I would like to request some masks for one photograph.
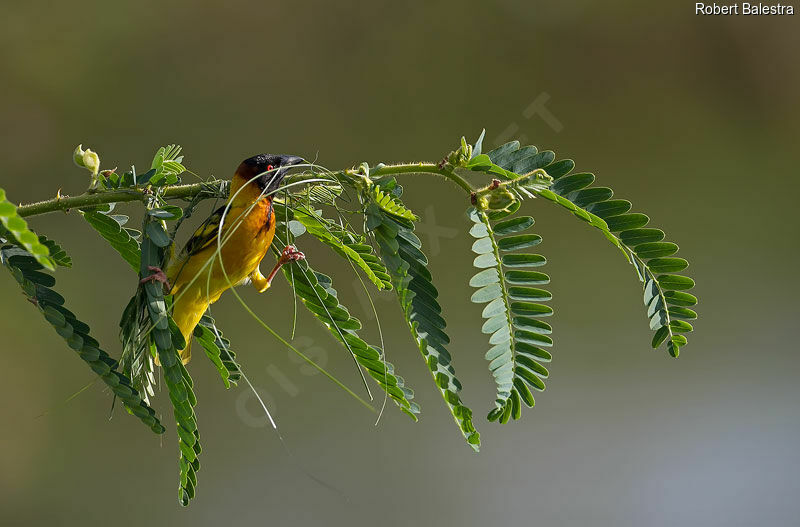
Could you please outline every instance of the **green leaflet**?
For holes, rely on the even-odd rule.
[[[135,271],[139,271],[140,265],[140,250],[139,243],[132,235],[135,231],[123,227],[127,220],[127,216],[105,214],[101,212],[92,210],[83,212],[83,217],[122,257]]]
[[[50,257],[53,261],[53,262],[59,266],[70,268],[72,267],[72,259],[61,246],[54,241],[49,239],[43,235],[38,235],[39,242],[48,248]]]
[[[207,356],[212,362],[218,371],[226,388],[236,384],[241,377],[241,371],[239,366],[235,359],[236,355],[230,348],[230,341],[222,335],[222,333],[217,327],[214,319],[206,312],[194,330],[194,336],[203,348]]]
[[[155,389],[157,381],[154,369],[154,358],[157,352],[150,339],[140,337],[147,331],[149,324],[149,316],[144,305],[145,299],[144,291],[140,288],[129,302],[124,310],[119,324],[120,328],[120,340],[122,344],[122,354],[120,363],[123,373],[130,377],[133,385],[142,395],[143,399],[149,403],[149,397],[155,396]]]
[[[152,408],[144,401],[127,376],[117,371],[117,362],[101,349],[98,342],[90,335],[90,328],[64,306],[65,299],[51,288],[55,283],[55,279],[50,275],[40,272],[43,267],[35,258],[26,251],[10,246],[5,246],[0,251],[0,261],[12,274],[20,285],[25,295],[66,342],[92,369],[121,401],[129,413],[136,416],[157,434],[164,433],[164,428]]]
[[[519,234],[534,225],[534,218],[527,216],[512,217],[492,224],[487,213],[472,207],[467,212],[474,224],[469,233],[477,239],[472,248],[482,260],[475,265],[479,270],[470,281],[470,286],[478,288],[471,298],[472,302],[486,305],[482,314],[486,320],[481,330],[489,336],[490,350],[485,354],[497,388],[496,407],[489,412],[488,419],[502,423],[521,417],[521,402],[531,408],[536,403],[530,389],[543,390],[545,386],[540,377],[547,377],[547,370],[538,362],[552,358],[538,346],[552,347],[552,339],[541,333],[545,330],[550,333],[549,326],[536,318],[552,315],[552,308],[538,302],[550,300],[553,296],[546,290],[529,286],[550,282],[546,274],[535,271],[519,270],[526,267],[537,267],[546,263],[542,255],[512,253],[508,252],[539,244],[541,237],[533,234]]]
[[[182,148],[178,145],[171,144],[158,149],[151,164],[151,169],[144,175],[137,178],[137,183],[146,181],[151,185],[158,186],[171,185],[180,183],[180,179],[179,175],[187,169],[181,164],[184,157],[180,155]]]
[[[392,216],[409,221],[416,221],[417,217],[408,209],[402,203],[399,199],[389,192],[384,192],[380,185],[376,185],[372,187],[372,193],[370,197],[370,202],[377,206],[380,210]]]
[[[332,248],[339,254],[352,262],[362,270],[370,281],[379,289],[391,289],[391,282],[386,270],[377,257],[372,254],[372,247],[364,243],[364,238],[343,226],[337,224],[311,213],[307,210],[295,209],[293,221],[299,223],[310,234]],[[294,225],[290,222],[290,229]]]
[[[431,276],[427,268],[427,258],[421,250],[421,242],[413,232],[413,222],[407,219],[388,212],[374,203],[373,197],[381,195],[376,189],[364,196],[367,203],[367,224],[379,246],[379,255],[392,276],[392,281],[410,330],[431,373],[456,422],[467,442],[476,452],[480,446],[480,436],[472,422],[472,411],[463,404],[458,394],[462,388],[451,362],[451,356],[445,346],[451,341],[445,332],[446,323],[440,314],[441,308],[436,299],[439,293],[431,281]],[[394,179],[384,179],[379,184],[383,189],[394,188]],[[402,207],[399,197],[400,191],[395,189],[395,203]]]
[[[660,229],[648,228],[649,218],[644,214],[630,212],[631,204],[628,200],[612,199],[613,191],[606,187],[591,187],[596,177],[589,173],[571,173],[575,164],[571,160],[551,161],[542,167],[555,181],[549,189],[536,189],[533,193],[566,209],[582,220],[600,230],[609,241],[622,251],[628,261],[632,263],[643,286],[645,305],[651,329],[656,331],[652,344],[655,348],[666,342],[669,353],[677,357],[681,348],[687,341],[686,337],[675,332],[689,332],[694,328],[688,323],[674,318],[695,318],[696,314],[668,308],[670,304],[680,306],[686,301],[693,305],[698,301],[695,297],[681,292],[694,287],[694,281],[687,277],[675,274],[686,269],[689,265],[687,260],[672,256],[679,250],[676,244],[663,241],[665,234]],[[508,170],[521,159],[528,159],[533,151],[528,147],[520,148],[518,141],[506,144],[487,154],[494,163]]]
[[[359,337],[358,330],[362,328],[360,321],[351,315],[345,306],[340,303],[336,292],[329,277],[313,270],[305,259],[282,267],[284,275],[292,286],[303,304],[353,355],[357,363],[364,368],[401,410],[416,421],[420,409],[418,405],[410,400],[414,397],[414,391],[406,387],[404,379],[395,373],[393,364],[384,360],[382,351],[379,347],[370,345]],[[282,229],[276,229],[275,241],[284,248],[288,242]]]
[[[0,224],[3,228],[0,231],[0,238],[5,238],[23,248],[43,267],[51,270],[55,270],[55,263],[50,254],[49,248],[46,243],[42,243],[41,238],[29,229],[25,220],[18,215],[16,206],[6,199],[6,195],[4,190],[0,187]]]
[[[588,223],[602,232],[608,240],[618,248],[629,262],[631,261],[629,254],[625,249],[623,245],[613,233],[605,221],[601,217],[579,207],[564,197],[557,194],[551,190],[547,189],[536,192],[538,196],[555,203],[565,208],[573,213],[578,218]]]

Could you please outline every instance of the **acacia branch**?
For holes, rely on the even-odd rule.
[[[406,164],[387,165],[375,169],[370,173],[370,177],[375,178],[392,175],[407,174],[428,174],[441,176],[452,181],[468,193],[472,193],[474,189],[466,180],[447,167],[443,167],[438,164],[430,163],[408,163]]]
[[[76,209],[119,202],[143,201],[154,193],[151,187],[144,187],[107,191],[90,191],[77,196],[61,196],[51,199],[21,206],[17,208],[17,213],[24,217],[37,215],[60,211],[68,212],[72,209]],[[194,184],[170,186],[165,188],[161,196],[167,199],[186,199],[190,200],[200,195],[208,198],[227,197],[229,182],[224,180],[213,180]]]
[[[23,217],[27,217],[61,211],[69,212],[70,210],[120,202],[144,201],[153,194],[153,187],[146,186],[114,190],[89,191],[76,196],[58,196],[52,199],[19,206],[16,212]],[[409,163],[383,166],[373,171],[372,176],[377,177],[405,174],[424,174],[441,176],[450,180],[469,193],[474,190],[469,183],[450,169],[431,163]],[[211,180],[206,182],[165,187],[160,195],[166,199],[182,199],[191,200],[199,196],[203,198],[228,198],[229,181],[223,180]],[[341,177],[348,172],[333,173]]]

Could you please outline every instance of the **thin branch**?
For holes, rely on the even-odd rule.
[[[20,216],[26,217],[60,211],[68,212],[69,210],[119,202],[143,201],[152,194],[152,190],[147,187],[105,191],[87,192],[77,196],[59,196],[55,198],[18,207],[17,212]],[[223,180],[212,180],[206,182],[184,185],[170,186],[165,189],[161,197],[169,199],[192,199],[202,195],[208,198],[226,198],[228,193],[228,182]]]
[[[119,202],[143,201],[153,194],[149,186],[103,191],[89,191],[77,196],[63,196],[18,207],[17,211],[20,216],[26,217],[61,211],[67,212],[71,210]],[[441,176],[452,181],[468,193],[474,192],[473,187],[464,179],[449,168],[432,163],[409,163],[407,164],[387,165],[374,170],[370,177],[379,177],[403,174],[428,174]],[[161,195],[164,199],[181,199],[190,200],[200,197],[204,199],[211,198],[227,198],[229,184],[224,180],[210,180],[210,181],[192,184],[171,186],[166,187]]]
[[[440,168],[439,164],[419,162],[421,163],[413,163],[390,165],[384,166],[371,171],[370,176],[372,178],[398,174],[432,174],[441,176],[452,181],[468,193],[472,193],[475,189],[464,179],[452,170],[446,167]]]

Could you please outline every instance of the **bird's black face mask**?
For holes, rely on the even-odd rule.
[[[297,156],[287,155],[282,155],[260,154],[247,159],[242,162],[242,168],[246,168],[250,174],[248,179],[258,176],[254,181],[263,192],[270,193],[277,189],[288,172],[293,166],[307,162],[302,158]]]

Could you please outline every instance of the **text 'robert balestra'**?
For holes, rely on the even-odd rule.
[[[764,4],[760,3],[756,4],[747,3],[735,4],[716,4],[696,3],[695,12],[696,15],[794,15],[794,7],[790,5],[776,4]]]

